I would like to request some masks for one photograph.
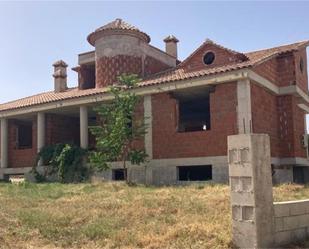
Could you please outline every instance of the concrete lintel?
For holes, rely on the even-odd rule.
[[[202,157],[182,158],[160,159],[152,159],[146,166],[160,167],[161,166],[169,167],[182,166],[193,165],[191,166],[198,165],[202,165],[213,164],[211,165],[220,164],[227,164],[228,163],[227,156],[210,156],[206,157]],[[112,168],[117,168],[122,167],[122,162],[118,161],[120,162],[114,162],[110,164],[112,164]],[[127,166],[130,167],[135,166],[130,164],[130,162],[127,162]]]
[[[294,95],[300,97],[307,103],[309,103],[309,95],[306,93],[296,85],[293,85],[281,87],[276,86],[274,83],[259,75],[251,70],[248,70],[248,77],[252,80],[264,87],[268,90],[277,95]]]
[[[298,107],[304,111],[308,114],[309,112],[309,107],[307,105],[303,104],[298,104]]]
[[[0,168],[0,175],[11,174],[23,174],[27,173],[32,170],[33,167],[22,167],[18,168]]]
[[[269,90],[274,93],[278,95],[279,95],[280,91],[279,92],[279,87],[275,85],[275,84],[261,76],[251,70],[248,70],[248,77],[252,80]]]
[[[90,51],[88,52],[82,53],[78,55],[78,64],[81,65],[87,64],[91,64],[95,63],[95,51]]]

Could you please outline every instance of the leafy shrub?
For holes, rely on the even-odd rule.
[[[34,168],[33,172],[35,177],[38,182],[46,181],[49,176],[57,175],[60,182],[64,183],[75,182],[79,182],[83,181],[87,179],[89,175],[89,169],[84,166],[84,159],[87,151],[75,145],[69,144],[57,144],[55,145],[49,145],[42,148],[38,154],[38,161],[41,157],[45,166],[50,166],[48,170],[46,170],[44,174],[41,174]]]

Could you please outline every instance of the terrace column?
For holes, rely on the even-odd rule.
[[[41,152],[40,151],[45,145],[45,113],[40,112],[40,113],[37,114],[37,152]],[[43,166],[43,162],[41,158],[38,163],[38,166]]]
[[[148,159],[150,162],[146,167],[145,174],[145,182],[147,185],[151,185],[153,181],[153,177],[152,176],[153,174],[151,162],[152,161],[153,157],[153,150],[152,131],[152,100],[151,95],[148,95],[144,97],[144,115],[145,123],[147,126],[147,128],[144,140],[145,144],[145,150],[148,155]]]
[[[80,106],[80,147],[84,149],[88,149],[88,111],[87,106]]]
[[[7,168],[8,166],[8,120],[6,119],[1,119],[1,168]]]

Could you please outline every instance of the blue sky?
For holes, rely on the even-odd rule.
[[[179,59],[184,59],[193,51],[207,38],[211,39],[227,47],[243,52],[309,39],[309,2],[225,2],[147,2],[117,2],[0,2],[0,76],[0,103],[45,91],[53,90],[52,63],[61,58],[68,63],[70,68],[77,65],[77,54],[94,49],[86,40],[87,35],[95,29],[117,18],[121,18],[134,25],[150,35],[154,46],[164,49],[163,39],[171,33],[179,39]],[[69,70],[69,85],[74,87],[77,83],[76,72]]]

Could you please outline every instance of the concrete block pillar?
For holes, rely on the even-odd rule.
[[[88,149],[88,114],[88,110],[87,106],[80,106],[80,147],[84,149]]]
[[[45,145],[45,113],[44,113],[41,112],[37,114],[37,152],[41,152],[40,151]],[[43,161],[40,159],[38,163],[38,166],[43,166]]]
[[[251,92],[250,81],[246,79],[247,80],[239,80],[237,83],[237,105],[238,125],[238,133],[241,134],[245,134],[252,133],[252,121],[251,100]]]
[[[6,119],[1,119],[1,156],[1,168],[7,168],[8,166],[8,120]]]
[[[153,158],[153,151],[152,132],[152,104],[151,95],[148,95],[144,97],[144,114],[145,124],[147,125],[147,129],[144,140],[146,153],[148,154],[148,159],[150,162]],[[151,185],[153,183],[152,178],[152,167],[151,163],[149,163],[146,167],[145,176],[145,182],[147,185]]]
[[[232,234],[233,242],[237,247],[244,248],[264,248],[271,247],[273,243],[272,235],[273,233],[273,200],[272,187],[271,168],[270,145],[269,136],[264,134],[241,134],[228,137],[229,181],[230,179],[231,195],[232,221]]]

